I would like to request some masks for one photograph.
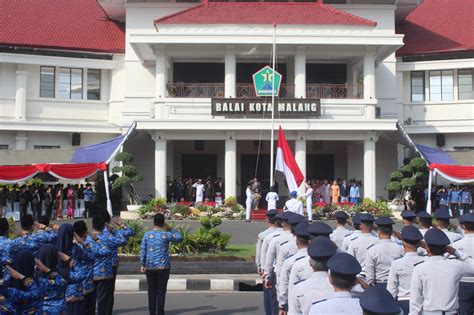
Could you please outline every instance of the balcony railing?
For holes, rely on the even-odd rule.
[[[168,97],[185,98],[223,98],[225,95],[225,83],[172,83],[167,85]],[[306,98],[343,99],[358,99],[363,98],[363,84],[306,84]],[[255,98],[256,96],[253,84],[242,84],[238,83],[236,86],[236,98]],[[279,93],[279,98],[294,98],[295,86],[291,84],[282,84]]]

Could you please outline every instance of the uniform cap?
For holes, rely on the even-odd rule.
[[[336,244],[328,238],[324,236],[317,236],[310,241],[308,247],[308,254],[311,258],[316,259],[324,257],[328,257],[333,256],[336,252],[338,248]]]
[[[397,302],[390,293],[390,292],[382,287],[378,286],[371,286],[364,291],[360,296],[359,301],[361,308],[365,311],[378,314],[390,314],[397,313],[397,314],[401,311],[399,306]]]
[[[424,237],[427,244],[429,245],[442,246],[446,246],[450,244],[451,243],[449,239],[445,233],[441,230],[437,228],[434,228],[430,229],[426,232]]]
[[[415,241],[413,242],[421,241],[423,238],[423,236],[419,230],[419,229],[413,226],[405,226],[401,231],[401,236],[403,240],[410,241]]]
[[[380,216],[382,217],[378,217],[375,221],[375,224],[379,226],[389,226],[394,224],[394,221],[390,218],[386,216]]]
[[[348,219],[349,217],[349,215],[344,211],[337,211],[335,214],[335,218],[340,219]]]
[[[417,213],[417,216],[421,219],[432,219],[431,213],[430,215],[429,213],[425,211],[421,211]]]
[[[307,238],[311,237],[308,231],[308,227],[309,225],[305,220],[304,222],[298,223],[295,228],[294,230],[294,234],[298,237]]]
[[[460,222],[463,223],[474,224],[474,213],[464,213],[459,219]]]
[[[279,213],[274,217],[276,218],[284,221],[288,221],[288,220],[293,213],[288,211],[286,211],[284,212]]]
[[[361,213],[360,220],[362,221],[373,222],[375,220],[373,216],[371,214],[367,213],[363,213],[362,215]]]
[[[361,214],[360,213],[356,213],[352,218],[353,225],[354,224],[359,224],[360,226],[361,222],[360,218]]]
[[[294,197],[297,196],[297,191],[291,191],[290,194],[290,196]]]
[[[306,219],[303,215],[297,214],[292,214],[288,220],[288,223],[291,225],[295,226],[299,223],[307,221],[306,220]]]
[[[331,272],[337,273],[343,275],[355,275],[359,274],[362,270],[361,266],[357,259],[351,255],[347,253],[337,253],[329,259],[327,265]]]
[[[332,233],[333,231],[331,227],[327,224],[326,223],[317,221],[313,223],[308,226],[308,231],[311,235],[315,236],[324,235],[328,235]]]
[[[401,214],[401,217],[405,219],[413,219],[417,216],[416,215],[414,212],[406,210],[403,210]]]
[[[439,209],[434,212],[434,216],[436,219],[445,220],[449,220],[450,218],[450,216],[448,210]]]
[[[272,210],[274,209],[267,211],[267,217],[273,217],[277,215],[278,214],[277,210]]]

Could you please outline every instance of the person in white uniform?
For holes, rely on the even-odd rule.
[[[417,213],[417,215],[419,219],[419,223],[420,227],[419,229],[422,235],[424,236],[427,231],[432,227],[432,218],[431,214],[430,214],[425,211],[421,211]]]
[[[313,193],[314,191],[310,180],[308,180],[305,184],[306,191],[305,193],[300,195],[300,196],[305,198],[306,202],[306,209],[308,221],[311,222],[313,218],[312,215],[313,195]]]
[[[346,252],[347,252],[351,241],[357,237],[361,234],[360,225],[361,224],[360,217],[361,213],[355,213],[351,220],[352,224],[351,224],[354,229],[351,234],[345,237],[344,238],[341,245],[340,249]]]
[[[246,222],[250,222],[250,216],[252,207],[253,199],[253,194],[250,185],[247,185],[246,192]]]
[[[423,236],[417,228],[413,226],[405,226],[401,232],[405,254],[400,258],[394,260],[391,265],[389,272],[387,284],[387,289],[393,297],[397,299],[399,305],[403,312],[403,315],[409,315],[410,286],[414,265],[425,260],[426,256],[420,256],[417,251]]]
[[[267,211],[274,210],[278,209],[277,208],[277,201],[279,200],[279,196],[275,191],[275,189],[273,185],[271,188],[270,186],[270,192],[268,192],[266,196],[267,206]]]
[[[330,235],[331,240],[340,248],[341,248],[344,238],[352,234],[352,231],[347,229],[345,226],[347,224],[347,220],[349,216],[346,212],[342,211],[337,211],[335,214],[336,223],[336,227],[332,233]]]
[[[307,230],[308,224],[307,222],[300,222],[294,229],[294,234],[296,238],[296,242],[297,250],[294,254],[290,254],[283,262],[280,272],[279,280],[278,285],[278,302],[281,311],[283,309],[288,310],[289,281],[290,274],[294,261],[300,257],[307,256],[307,249],[310,235]]]
[[[334,288],[335,293],[329,298],[314,302],[310,309],[309,314],[314,315],[362,315],[362,309],[359,304],[359,300],[352,297],[351,292],[352,288],[357,284],[357,276],[361,271],[362,269],[358,261],[352,256],[346,253],[337,253],[328,260],[327,266],[330,272],[329,277],[330,282]]]
[[[368,247],[365,263],[366,282],[370,285],[383,286],[381,287],[386,288],[390,268],[393,261],[403,256],[403,247],[394,242],[391,238],[392,237],[394,221],[390,218],[385,216],[380,216],[375,222],[377,226],[377,232],[380,240],[379,242]]]
[[[365,275],[365,263],[367,254],[367,250],[370,246],[379,242],[379,238],[374,236],[371,234],[373,227],[374,217],[369,214],[361,214],[360,218],[361,222],[361,234],[351,240],[349,247],[347,252],[356,258],[362,267],[363,271]]]
[[[197,179],[199,180],[193,184],[192,187],[195,188],[196,193],[195,198],[195,203],[197,204],[202,202],[204,197],[204,195],[205,185],[203,184],[201,179]]]
[[[462,277],[474,277],[474,260],[465,253],[448,246],[451,242],[447,235],[441,230],[437,228],[433,228],[425,233],[425,240],[429,257],[423,262],[418,263],[414,268],[410,286],[411,291],[410,302],[410,315],[424,315],[433,314],[454,315],[458,314],[459,305],[458,298],[459,285]],[[446,258],[446,253],[455,256],[457,259]]]
[[[308,254],[310,257],[309,263],[313,270],[312,275],[307,279],[295,285],[292,293],[289,297],[289,308],[288,315],[301,314],[308,314],[313,302],[319,301],[330,297],[334,294],[334,289],[329,280],[327,262],[337,251],[338,247],[335,243],[326,237],[322,236],[318,236],[310,241],[308,248]]]
[[[256,250],[256,255],[255,260],[258,272],[261,273],[263,267],[261,263],[261,257],[262,245],[264,240],[267,235],[274,231],[277,227],[275,221],[275,216],[278,212],[276,210],[272,210],[267,212],[267,221],[268,225],[267,229],[259,233],[257,237]]]
[[[452,243],[462,238],[461,234],[449,231],[448,228],[450,224],[450,216],[448,211],[446,210],[439,209],[434,212],[433,216],[435,217],[436,221],[436,227],[442,230],[447,236],[451,242]]]
[[[458,250],[462,251],[469,255],[472,258],[474,258],[474,213],[465,213],[459,218],[461,226],[464,231],[464,237],[461,239],[453,243],[453,247]],[[461,280],[458,297],[459,297],[459,311],[460,315],[469,315],[474,314],[474,277],[470,277],[464,276]]]
[[[284,211],[287,211],[295,213],[302,215],[304,215],[303,209],[303,205],[301,201],[297,199],[297,195],[298,195],[296,191],[292,191],[291,193],[290,191],[290,198],[285,204]]]

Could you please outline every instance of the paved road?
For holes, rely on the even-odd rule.
[[[259,232],[266,228],[266,222],[254,222],[248,223],[241,221],[223,221],[222,225],[219,226],[223,233],[227,233],[232,235],[230,242],[230,244],[234,245],[245,244],[252,244],[256,242],[256,238]],[[192,231],[198,228],[200,224],[198,220],[184,220],[182,221],[175,221],[174,223],[178,225],[183,225],[188,226]],[[152,220],[143,220],[144,226],[148,227],[152,226]],[[396,221],[395,230],[399,230],[403,227],[400,221]],[[326,222],[333,227],[335,227],[335,221],[331,220]],[[88,226],[91,227],[91,222],[89,218],[87,221]],[[72,222],[70,221],[60,221],[56,223]],[[19,226],[19,222],[17,225]]]
[[[170,292],[167,294],[166,307],[166,315],[173,315],[181,314],[186,315],[255,315],[264,313],[262,302],[262,296],[261,292],[240,292],[218,293],[188,292]],[[118,314],[143,315],[148,314],[147,292],[141,292],[139,293],[116,293],[115,296],[114,314]]]

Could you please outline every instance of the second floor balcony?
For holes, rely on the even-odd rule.
[[[221,98],[225,97],[225,83],[167,83],[167,97],[176,98]],[[363,84],[306,84],[306,98],[335,99],[359,99],[363,98]],[[255,91],[254,85],[246,83],[236,83],[236,98],[253,98],[257,97]],[[279,93],[279,98],[295,98],[295,84],[282,84]]]

